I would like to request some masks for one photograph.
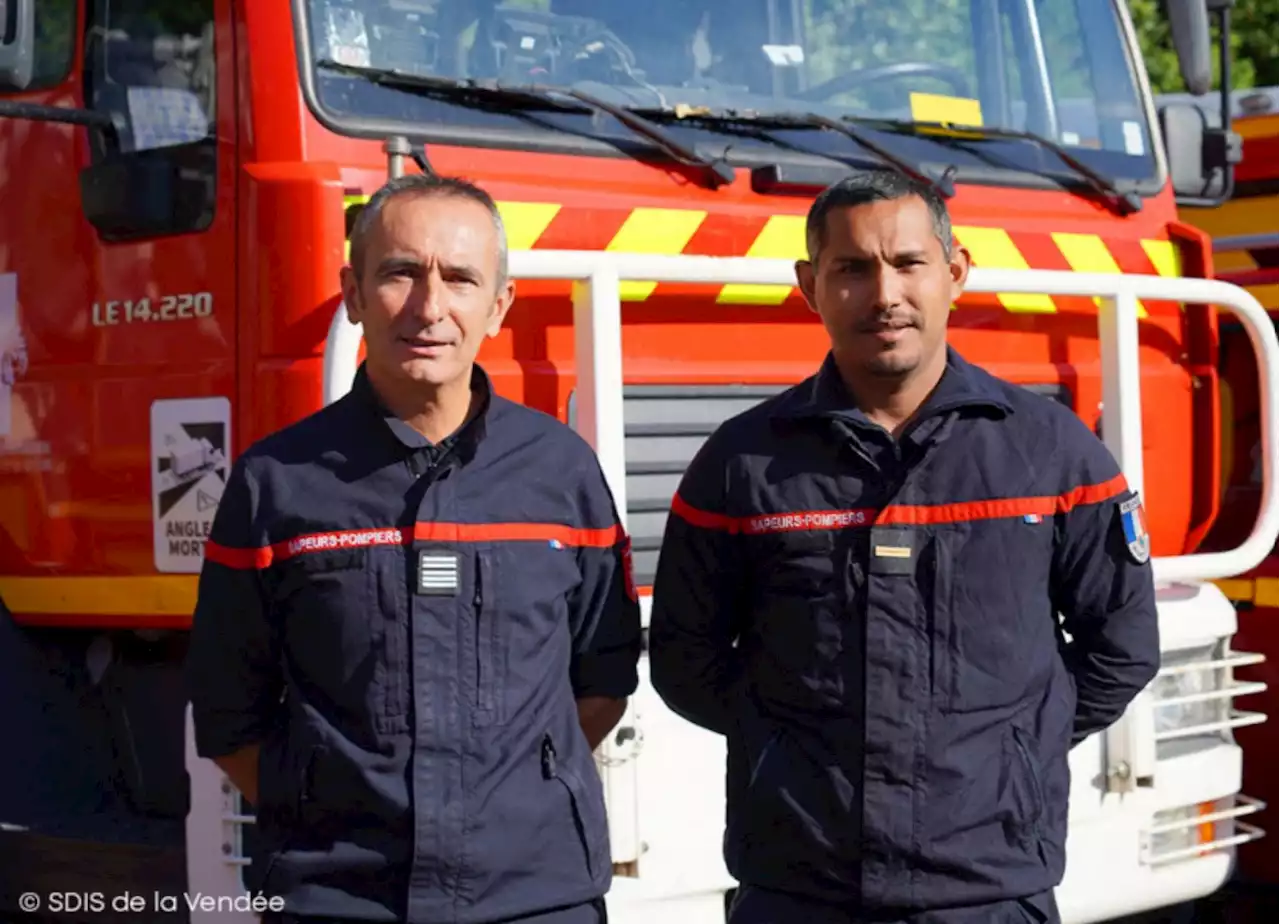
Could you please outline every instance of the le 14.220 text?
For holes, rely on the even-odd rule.
[[[144,298],[136,300],[116,300],[93,303],[91,316],[93,325],[101,327],[125,324],[176,321],[207,317],[212,314],[212,295],[208,292],[197,292],[163,296],[156,299]]]

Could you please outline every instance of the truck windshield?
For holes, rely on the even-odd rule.
[[[1097,172],[1121,184],[1153,180],[1156,168],[1143,98],[1114,0],[341,0],[296,0],[305,15],[305,77],[312,104],[331,127],[404,131],[439,140],[570,148],[582,139],[637,142],[624,127],[585,113],[532,114],[447,95],[416,92],[408,86],[362,79],[356,68],[513,87],[573,88],[658,119],[690,145],[727,144],[733,113],[812,114],[858,122],[876,130],[876,141],[911,158],[976,171],[1063,172],[1062,162],[1029,143],[1007,138],[977,138],[960,146],[927,133],[901,131],[901,123],[951,122],[1033,133],[1060,145]],[[780,157],[781,145],[757,132],[734,132],[730,159]],[[829,157],[828,150],[876,161],[835,135],[807,145],[810,152]],[[676,119],[674,114],[715,113],[716,120]]]

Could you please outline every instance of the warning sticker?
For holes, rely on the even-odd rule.
[[[204,543],[211,531],[213,520],[230,469],[230,402],[225,397],[154,401],[151,408],[152,492],[154,532],[154,558],[157,571],[168,573],[198,573],[202,565]]]

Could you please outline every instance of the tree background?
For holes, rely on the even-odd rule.
[[[1231,89],[1274,86],[1278,83],[1277,72],[1280,60],[1277,23],[1280,16],[1280,0],[1236,0],[1231,15]],[[1174,93],[1185,92],[1160,0],[1127,0],[1145,58],[1153,93]],[[1217,38],[1215,29],[1213,50],[1214,70],[1214,87],[1217,88]]]

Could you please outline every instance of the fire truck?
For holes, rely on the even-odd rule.
[[[1115,0],[649,0],[41,0],[2,0],[0,10],[0,734],[0,915],[22,910],[22,920],[251,921],[272,901],[270,874],[254,863],[254,810],[193,746],[181,670],[203,548],[230,463],[248,444],[346,394],[361,354],[360,331],[346,322],[337,282],[352,218],[386,177],[420,169],[479,180],[499,200],[519,295],[505,330],[480,355],[499,392],[573,425],[594,445],[632,536],[637,583],[650,583],[673,490],[687,462],[718,423],[811,374],[826,349],[826,335],[794,287],[793,261],[804,254],[804,215],[815,192],[854,169],[895,169],[938,186],[977,268],[952,315],[950,340],[970,361],[1074,410],[1104,441],[1146,503],[1159,596],[1163,663],[1158,677],[1115,725],[1074,748],[1068,871],[1057,892],[1065,922],[1086,924],[1211,896],[1231,876],[1238,847],[1259,837],[1259,801],[1244,790],[1238,731],[1268,719],[1235,703],[1261,686],[1236,675],[1262,658],[1238,646],[1239,614],[1216,582],[1251,572],[1277,544],[1276,333],[1256,296],[1214,277],[1211,237],[1179,217],[1178,201],[1233,170],[1232,132],[1207,125],[1192,104],[1155,105],[1126,5]],[[722,863],[725,742],[672,715],[651,691],[642,660],[641,687],[598,756],[612,838],[611,920],[719,922],[735,884]],[[1203,548],[1222,511],[1220,318],[1238,322],[1253,352],[1261,438],[1261,503],[1239,540],[1214,551]],[[1211,84],[1210,19],[1228,20],[1222,0],[1171,0],[1166,7],[1188,92],[1200,96]]]
[[[1219,181],[1209,202],[1184,201],[1179,217],[1213,236],[1215,277],[1246,288],[1271,315],[1274,325],[1280,305],[1280,270],[1277,266],[1278,158],[1277,143],[1280,132],[1280,87],[1241,89],[1231,95],[1232,130],[1241,138],[1240,160],[1227,188]],[[1261,502],[1260,422],[1255,360],[1247,333],[1230,316],[1219,318],[1222,437],[1221,508],[1214,529],[1206,536],[1202,549],[1229,548],[1247,532]],[[1278,645],[1277,552],[1274,548],[1264,561],[1249,572],[1220,581],[1219,585],[1241,612],[1237,644],[1265,655],[1268,661],[1241,669],[1239,679],[1268,686],[1249,701],[1250,707],[1274,715],[1276,704]],[[1280,788],[1277,781],[1277,734],[1274,722],[1240,729],[1236,739],[1244,751],[1244,787],[1269,804],[1256,820],[1265,830],[1274,831]],[[1279,857],[1274,836],[1241,846],[1239,864],[1243,884],[1275,888]],[[1220,125],[1224,102],[1218,97],[1191,97],[1185,94],[1160,97],[1159,102],[1191,103],[1202,107],[1206,125]]]

